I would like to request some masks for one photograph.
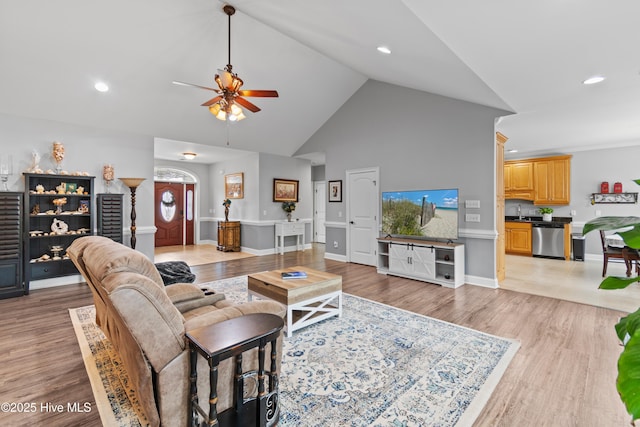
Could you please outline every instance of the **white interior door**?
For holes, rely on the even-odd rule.
[[[379,191],[378,186],[379,168],[364,169],[347,171],[347,222],[347,245],[348,261],[372,266],[376,265],[376,259],[375,250],[377,246],[376,241],[378,234]]]
[[[326,243],[326,237],[325,224],[326,216],[326,197],[327,191],[326,186],[326,182],[322,181],[316,181],[314,184],[314,228],[313,241],[319,243]]]

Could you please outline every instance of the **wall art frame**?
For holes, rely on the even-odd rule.
[[[299,188],[299,181],[297,180],[281,179],[275,178],[273,185],[273,202],[298,202]]]
[[[342,202],[342,180],[335,180],[331,181],[328,181],[328,192],[329,190],[328,199],[329,202]]]
[[[243,172],[230,174],[225,175],[224,179],[225,185],[225,198],[232,199],[244,199],[244,185]]]

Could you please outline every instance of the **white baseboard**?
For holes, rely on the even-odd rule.
[[[347,262],[347,260],[345,255],[342,255],[330,253],[325,252],[325,254],[324,258],[327,259],[328,259],[341,262]]]
[[[483,287],[495,289],[499,288],[497,279],[493,279],[484,277],[465,275],[465,284],[468,284]]]
[[[48,279],[34,280],[30,281],[29,285],[29,289],[32,290],[42,289],[73,284],[81,283],[85,282],[85,281],[82,275],[78,274],[79,275],[74,275],[52,278]]]

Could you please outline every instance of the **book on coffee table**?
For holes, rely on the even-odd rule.
[[[307,276],[306,272],[302,271],[293,271],[291,272],[282,272],[281,275],[282,279],[303,279],[307,278]]]

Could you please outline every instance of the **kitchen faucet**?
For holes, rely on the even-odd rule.
[[[521,206],[519,203],[517,206],[518,219],[521,220],[522,220],[521,207]]]

